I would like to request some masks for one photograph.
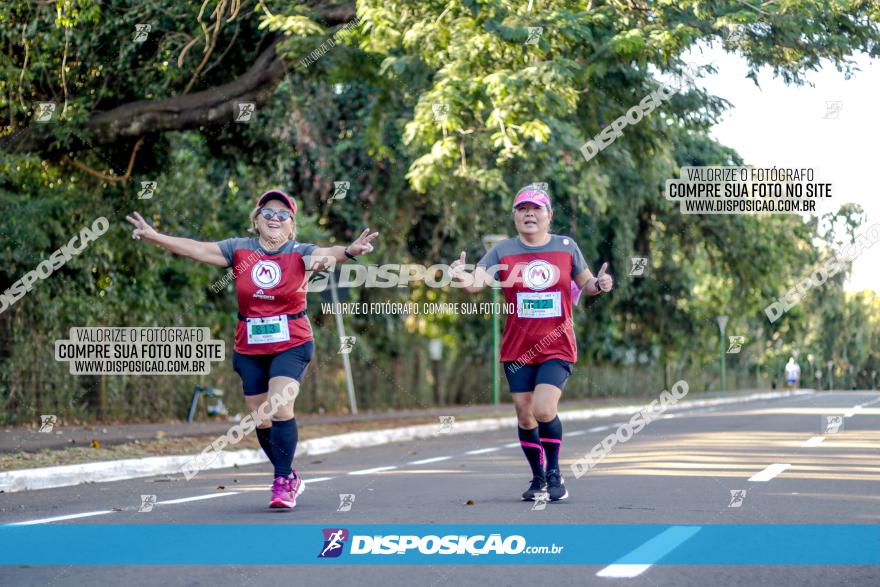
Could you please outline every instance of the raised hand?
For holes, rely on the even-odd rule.
[[[613,287],[613,280],[611,275],[606,273],[608,263],[604,262],[596,276],[596,286],[600,291],[605,292],[611,291]]]
[[[452,262],[450,266],[450,274],[452,278],[457,280],[461,280],[465,279],[468,275],[464,268],[466,261],[466,255],[465,251],[462,251],[459,258]]]
[[[136,240],[141,240],[150,241],[158,234],[137,211],[132,213],[134,214],[126,216],[126,220],[135,227],[132,233],[132,238]]]
[[[358,256],[372,252],[374,249],[372,242],[374,240],[379,236],[378,232],[369,233],[369,228],[366,228],[356,240],[352,244],[347,247],[348,252],[353,256]]]

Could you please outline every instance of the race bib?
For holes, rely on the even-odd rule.
[[[265,344],[277,342],[282,342],[290,340],[289,326],[287,316],[282,314],[281,316],[276,316],[246,319],[247,339],[247,344]]]
[[[550,318],[562,316],[561,297],[561,292],[517,292],[517,316],[520,318]]]

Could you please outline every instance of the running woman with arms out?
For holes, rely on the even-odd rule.
[[[498,242],[478,263],[472,275],[466,272],[465,252],[451,266],[452,277],[463,284],[466,292],[477,293],[498,278],[508,304],[515,304],[516,313],[506,316],[500,356],[510,388],[518,420],[520,444],[531,467],[533,478],[528,490],[522,494],[522,500],[534,500],[536,493],[546,489],[551,502],[569,497],[558,467],[562,438],[562,426],[557,414],[558,402],[577,356],[572,317],[572,303],[582,292],[592,296],[612,290],[613,282],[604,263],[596,276],[591,273],[576,242],[570,237],[551,234],[549,230],[553,215],[550,198],[546,190],[534,184],[520,190],[513,202],[513,217],[518,236]]]
[[[379,235],[366,229],[350,246],[321,247],[296,241],[296,204],[290,196],[278,190],[271,190],[262,195],[250,215],[251,231],[257,235],[247,238],[233,238],[218,242],[202,242],[158,233],[136,212],[126,218],[134,227],[132,238],[153,243],[173,253],[220,267],[233,267],[239,309],[232,364],[241,379],[247,408],[252,413],[265,402],[280,406],[269,421],[257,422],[258,441],[275,469],[270,508],[293,508],[304,486],[292,465],[297,443],[298,433],[294,412],[294,402],[307,366],[314,352],[314,343],[310,323],[306,315],[306,286],[309,271],[317,271],[373,251],[372,243]]]

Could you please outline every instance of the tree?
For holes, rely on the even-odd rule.
[[[234,323],[234,300],[206,289],[217,273],[133,244],[120,226],[122,213],[139,206],[166,232],[214,240],[241,233],[254,196],[270,185],[284,186],[304,203],[300,229],[304,239],[342,242],[365,226],[381,229],[383,245],[372,261],[433,263],[453,258],[463,248],[481,255],[480,234],[510,231],[509,209],[512,190],[530,181],[548,181],[555,203],[554,229],[576,238],[592,266],[609,259],[619,287],[614,296],[590,301],[578,318],[579,347],[590,363],[624,364],[633,353],[658,370],[703,369],[716,354],[714,317],[722,306],[753,339],[815,338],[837,348],[843,341],[826,339],[800,307],[772,327],[761,314],[763,306],[797,282],[806,264],[819,262],[825,252],[813,242],[840,230],[784,217],[684,217],[662,196],[664,183],[684,165],[737,165],[739,156],[706,135],[728,103],[689,84],[588,162],[580,146],[686,66],[681,55],[699,43],[717,42],[746,56],[753,72],[764,65],[794,84],[824,59],[851,73],[850,55],[859,50],[877,56],[877,4],[851,1],[830,3],[505,1],[307,2],[205,0],[204,4],[67,0],[53,5],[15,1],[0,6],[0,111],[5,119],[0,144],[0,201],[7,212],[0,227],[2,291],[68,239],[70,232],[103,214],[115,222],[111,232],[0,316],[0,394],[12,419],[56,408],[87,418],[100,403],[107,417],[170,413],[184,405],[191,381],[105,379],[105,388],[67,376],[44,350],[73,324],[210,324],[217,336],[228,336]],[[354,330],[369,333],[354,369],[372,390],[367,405],[424,405],[417,364],[399,360],[418,353],[425,335],[444,339],[462,376],[449,384],[461,401],[478,401],[486,388],[490,347],[486,318],[382,316],[352,319]],[[457,300],[457,292],[423,288],[353,291],[357,299]],[[334,357],[322,358],[308,405],[335,405]],[[626,277],[632,256],[649,257],[650,273],[643,281]],[[33,121],[37,102],[56,103],[51,123]],[[234,122],[239,102],[256,103],[253,122]],[[832,222],[854,228],[863,217],[847,209]],[[158,181],[153,200],[136,199],[144,180]],[[350,181],[349,196],[332,200],[334,181]],[[757,363],[770,359],[762,342],[749,343]],[[216,377],[233,390],[236,376],[224,365]],[[151,24],[147,39],[134,43],[135,24]],[[320,344],[336,336],[315,317]],[[156,390],[158,400],[139,393],[145,384]]]

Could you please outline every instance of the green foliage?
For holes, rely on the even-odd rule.
[[[546,180],[554,199],[554,231],[575,237],[593,269],[607,259],[617,282],[615,294],[588,300],[576,314],[579,349],[591,375],[569,387],[572,394],[629,393],[683,372],[707,386],[716,385],[717,313],[730,314],[729,334],[746,334],[749,342],[732,366],[747,383],[779,370],[793,347],[855,367],[862,378],[877,365],[878,303],[875,297],[842,295],[843,273],[772,325],[762,308],[790,288],[841,242],[851,242],[865,216],[854,206],[826,218],[726,216],[684,216],[662,196],[664,182],[685,165],[741,165],[737,153],[711,140],[706,133],[730,104],[691,86],[675,96],[588,163],[579,152],[580,146],[658,87],[658,77],[682,72],[684,52],[700,43],[718,43],[747,57],[752,73],[766,65],[787,82],[798,83],[824,59],[851,74],[853,52],[878,55],[878,4],[864,1],[754,3],[743,1],[640,2],[547,0],[358,1],[356,26],[329,25],[322,5],[265,1],[214,21],[216,2],[190,3],[67,0],[54,5],[18,0],[0,4],[0,133],[8,135],[31,124],[36,101],[58,103],[50,152],[0,156],[1,254],[0,289],[5,289],[101,214],[111,219],[112,230],[0,316],[0,398],[10,421],[56,411],[72,418],[149,418],[183,414],[195,378],[73,378],[51,356],[52,343],[74,325],[209,325],[231,352],[235,302],[232,290],[215,294],[207,287],[223,273],[131,241],[123,214],[137,208],[164,232],[208,241],[244,234],[253,199],[267,187],[286,187],[301,203],[300,238],[327,244],[347,243],[366,225],[382,233],[373,263],[447,263],[465,249],[471,260],[482,255],[481,234],[511,233],[510,198],[521,184]],[[488,318],[371,316],[346,319],[361,342],[353,364],[368,407],[424,406],[439,401],[486,401],[492,348]],[[219,86],[243,74],[276,34],[290,70],[254,124],[229,124],[145,137],[128,182],[107,182],[84,170],[121,177],[131,160],[134,140],[91,150],[82,124],[95,114],[138,100],[156,100]],[[345,403],[333,321],[318,313],[319,297],[310,300],[320,355],[303,390],[304,409],[337,409]],[[350,291],[353,300],[464,301],[460,291],[418,288]],[[425,338],[442,338],[448,394],[434,398]],[[239,384],[228,364],[217,367],[209,382],[235,393]],[[651,260],[645,279],[627,277],[634,256]],[[153,200],[137,200],[139,181],[158,181]],[[136,22],[153,26],[146,43],[131,42]],[[334,180],[352,183],[346,199],[331,200]],[[608,376],[621,368],[640,375]]]

